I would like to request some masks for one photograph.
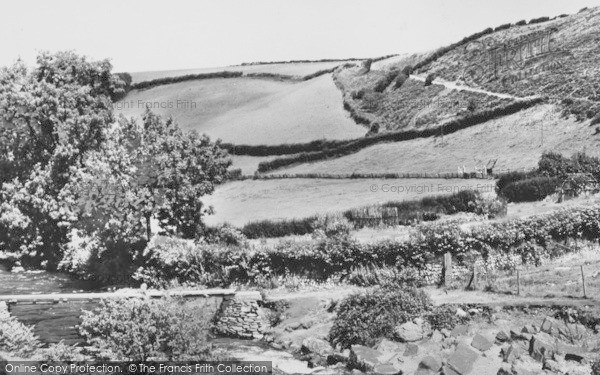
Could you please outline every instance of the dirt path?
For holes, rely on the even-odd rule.
[[[436,84],[442,85],[447,88],[459,91],[466,91],[488,95],[497,97],[503,99],[513,99],[517,100],[532,99],[539,97],[537,96],[519,97],[509,94],[493,92],[481,89],[471,87],[461,84],[456,81],[447,81],[441,78],[435,78],[433,82]],[[411,78],[425,83],[426,77],[415,75],[410,75],[410,79]]]

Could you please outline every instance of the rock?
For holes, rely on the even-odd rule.
[[[511,330],[510,333],[511,339],[514,340],[519,340],[530,341],[533,336],[532,334],[514,331],[515,330]]]
[[[420,340],[423,338],[423,332],[422,327],[412,322],[407,322],[395,328],[395,334],[398,339],[403,342],[412,342]]]
[[[550,336],[542,332],[534,335],[530,342],[529,352],[530,356],[536,360],[541,362],[548,358],[552,358],[552,356],[555,352],[555,340]]]
[[[418,317],[414,319],[413,318],[413,322],[418,325],[422,327],[425,322],[423,318]]]
[[[350,351],[346,350],[342,352],[336,352],[332,354],[328,355],[326,361],[328,365],[333,365],[339,363],[348,363],[350,354]]]
[[[402,375],[402,371],[391,364],[383,363],[385,364],[379,364],[374,367],[373,371],[375,374],[390,375]]]
[[[451,335],[451,331],[445,328],[444,328],[440,330],[440,333],[445,337],[449,337]]]
[[[511,368],[513,375],[541,375],[543,370],[541,363],[537,363],[530,359],[521,359],[514,362]]]
[[[430,340],[433,342],[437,343],[442,341],[444,337],[443,336],[441,332],[437,330],[435,330],[432,334]]]
[[[512,344],[507,346],[501,350],[501,355],[503,359],[504,362],[511,363],[518,359],[524,352],[520,345],[514,344]]]
[[[286,331],[290,332],[294,330],[296,330],[302,327],[302,324],[299,322],[293,322],[289,324],[288,324],[285,329]]]
[[[564,355],[566,360],[581,362],[586,358],[586,351],[581,347],[576,346],[563,343],[559,341],[556,344],[556,352]]]
[[[586,333],[586,330],[584,326],[580,324],[567,324],[563,322],[556,319],[550,317],[546,317],[543,322],[540,329],[541,332],[544,332],[556,338],[563,340],[567,342],[574,343],[583,339]]]
[[[499,331],[495,338],[497,342],[502,343],[509,341],[510,341],[510,337],[507,333],[503,331]]]
[[[479,356],[476,352],[467,346],[463,344],[459,344],[457,348],[453,354],[448,358],[447,363],[448,367],[449,367],[457,373],[461,375],[467,375],[472,371],[474,362],[476,361]]]
[[[468,310],[468,313],[472,316],[479,314],[481,311],[479,309],[473,308]]]
[[[304,354],[313,353],[318,355],[322,357],[326,357],[329,355],[334,353],[333,347],[326,341],[321,339],[309,337],[303,340],[301,349]]]
[[[442,371],[443,375],[462,375],[456,371],[449,366],[448,365],[444,365]]]
[[[457,316],[461,318],[465,318],[469,317],[469,313],[465,312],[463,309],[459,308],[457,308],[456,312],[456,316]]]
[[[398,353],[403,351],[404,349],[404,344],[392,341],[387,339],[384,339],[374,348],[380,352],[385,353]]]
[[[457,325],[451,332],[451,336],[455,337],[464,336],[468,335],[468,326],[466,325]]]
[[[359,345],[352,345],[350,350],[349,365],[350,367],[360,369],[360,370],[369,372],[373,370],[380,362],[380,358],[382,355],[382,353],[374,349],[365,346]]]
[[[493,343],[491,342],[486,338],[480,334],[479,333],[474,336],[474,337],[472,341],[471,346],[483,352],[484,352],[490,349],[493,345]]]
[[[430,370],[436,373],[442,368],[442,363],[439,359],[432,356],[428,356],[423,358],[419,364],[419,368],[421,369],[425,369]]]
[[[404,354],[405,357],[411,356],[415,356],[418,354],[419,348],[417,345],[413,344],[407,344]]]
[[[537,329],[532,325],[527,325],[523,327],[521,331],[522,333],[526,333],[533,334],[537,333]]]

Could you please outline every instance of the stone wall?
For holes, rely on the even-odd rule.
[[[233,296],[228,296],[223,299],[220,310],[215,318],[215,325],[214,329],[217,334],[225,336],[248,339],[262,339],[266,331],[269,327],[268,320],[263,310],[260,306],[262,298],[259,292],[240,292]]]

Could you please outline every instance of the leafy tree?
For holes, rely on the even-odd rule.
[[[69,181],[74,169],[80,168],[83,157],[88,152],[99,149],[105,139],[106,130],[113,121],[110,96],[122,89],[123,82],[111,74],[111,65],[108,60],[91,62],[71,52],[60,52],[55,54],[43,53],[37,57],[37,67],[29,71],[21,61],[0,71],[0,156],[0,245],[6,250],[27,256],[37,263],[49,261],[48,266],[53,267],[60,258],[60,244],[65,242],[69,225],[77,218],[74,214],[60,205],[61,190]]]

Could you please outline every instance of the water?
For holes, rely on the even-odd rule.
[[[81,343],[76,326],[80,321],[81,310],[89,310],[94,308],[97,304],[88,302],[71,302],[69,303],[47,304],[29,304],[9,305],[10,313],[25,325],[34,327],[34,333],[45,343],[53,343],[63,341],[69,345]],[[44,271],[34,271],[10,272],[5,265],[0,264],[0,295],[33,294],[48,294],[86,292],[97,290],[92,283],[74,279],[67,275],[61,273]]]

